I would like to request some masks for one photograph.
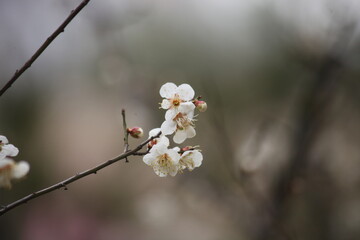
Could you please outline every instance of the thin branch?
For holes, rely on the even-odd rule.
[[[46,40],[34,54],[20,69],[16,70],[13,76],[5,85],[0,91],[0,96],[2,96],[12,85],[35,61],[60,33],[64,32],[65,28],[73,19],[90,1],[91,0],[84,0],[73,10],[72,10],[70,14],[65,20]]]
[[[34,199],[58,189],[65,188],[63,189],[67,190],[67,185],[91,174],[96,174],[100,170],[120,160],[125,159],[130,156],[135,155],[148,143],[154,139],[160,136],[161,132],[160,132],[155,136],[150,138],[142,143],[132,150],[130,150],[114,158],[92,168],[77,174],[73,176],[51,186],[38,191],[32,193],[24,197],[5,206],[0,209],[0,216],[13,209]]]
[[[123,123],[124,139],[124,153],[128,152],[129,148],[128,138],[129,134],[127,127],[126,120],[125,110],[123,108],[122,111],[122,115]],[[129,159],[125,158],[126,162],[128,162],[128,160]]]

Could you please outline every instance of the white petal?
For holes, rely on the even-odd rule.
[[[176,109],[172,108],[172,109],[167,110],[165,114],[165,120],[171,120],[177,115],[178,111]]]
[[[180,150],[180,148],[179,147],[178,147],[171,148],[177,152],[181,151]]]
[[[158,156],[156,154],[149,152],[151,153],[146,154],[143,158],[143,162],[148,165],[151,165],[153,162],[154,161],[156,160],[156,156]]]
[[[185,129],[187,138],[192,138],[196,135],[196,131],[195,131],[194,127],[190,126]]]
[[[4,158],[6,159],[1,159],[0,162],[0,169],[6,167],[6,166],[14,164],[14,161],[13,160],[9,158]]]
[[[185,114],[189,114],[189,113],[194,111],[195,107],[195,105],[191,102],[184,102],[179,104],[181,105],[178,108],[178,112],[184,113]],[[192,114],[193,116],[193,113]]]
[[[194,167],[198,167],[201,166],[203,158],[202,154],[200,154],[202,153],[196,150],[194,150],[193,153],[192,158],[194,163]]]
[[[168,147],[170,143],[169,139],[165,136],[161,136],[158,141],[157,144],[161,144],[166,146],[167,147]]]
[[[165,109],[169,109],[170,108],[172,104],[170,103],[172,102],[166,99],[163,99],[162,103],[161,104],[161,108]]]
[[[7,144],[8,142],[8,140],[5,136],[1,135],[0,136],[0,140],[3,144]]]
[[[149,134],[149,138],[152,137],[156,136],[161,130],[160,128],[155,128],[151,130],[150,130]]]
[[[176,128],[176,122],[171,120],[167,120],[163,122],[161,126],[161,130],[164,135],[169,135],[175,132]]]
[[[18,148],[17,148],[13,145],[12,144],[8,144],[3,146],[2,145],[2,150],[1,152],[7,156],[16,156],[19,152]]]
[[[174,164],[178,164],[179,161],[181,156],[179,155],[181,154],[177,153],[179,152],[173,149],[168,149],[167,153],[172,160]]]
[[[173,141],[178,144],[180,144],[180,143],[184,142],[187,137],[186,131],[182,130],[177,130],[173,138]]]
[[[174,168],[176,167],[173,168],[170,170],[169,175],[173,176],[177,176],[176,175],[178,171],[178,168]]]
[[[182,100],[188,101],[193,99],[195,94],[195,93],[192,87],[188,84],[181,84],[176,90],[176,92]]]
[[[175,92],[177,88],[177,87],[174,83],[168,82],[170,83],[165,83],[160,89],[160,93],[161,97],[166,98],[172,98],[176,92]]]
[[[188,116],[186,117],[192,120],[194,119],[194,110],[193,110],[189,112],[188,112],[186,116]]]
[[[168,145],[167,145],[163,143],[159,143],[159,141],[157,144],[150,149],[150,153],[152,152],[157,155],[155,157],[159,156],[160,155],[164,155],[162,154],[166,153]]]
[[[161,171],[157,168],[155,169],[154,167],[154,172],[160,177],[166,177],[167,175],[168,174]]]
[[[15,165],[12,170],[12,177],[18,179],[23,177],[29,172],[30,166],[27,162],[23,161],[21,161]]]

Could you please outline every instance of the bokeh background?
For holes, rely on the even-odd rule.
[[[85,8],[32,66],[0,99],[0,133],[21,150],[17,160],[27,160],[31,165],[31,171],[25,180],[14,183],[12,190],[0,190],[0,204],[4,205],[116,156],[123,151],[121,108],[126,109],[128,126],[142,126],[146,132],[162,123],[165,111],[159,109],[159,89],[165,82],[189,83],[208,104],[208,111],[199,115],[197,125],[197,136],[186,143],[190,145],[200,145],[204,156],[203,166],[175,177],[160,178],[138,157],[132,157],[129,163],[121,162],[68,186],[68,191],[58,190],[19,207],[0,217],[0,240],[48,240],[137,239],[141,240],[196,239],[200,240],[233,239],[331,239],[354,240],[360,238],[360,55],[359,20],[360,2],[355,0],[288,1],[284,0],[93,0]],[[0,82],[2,87],[78,4],[80,0],[0,0]],[[140,141],[132,139],[130,143],[135,147]]]

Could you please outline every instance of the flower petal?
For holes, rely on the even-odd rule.
[[[195,151],[194,149],[192,158],[194,163],[194,167],[198,167],[201,166],[203,158],[203,155],[201,154],[202,153],[196,150]]]
[[[195,93],[192,87],[188,84],[181,84],[176,90],[176,92],[179,96],[182,99],[186,101],[192,100],[194,97]]]
[[[171,101],[167,100],[168,99],[163,99],[162,103],[161,104],[161,108],[166,109],[168,109],[172,106]]]
[[[179,162],[181,156],[180,155],[177,150],[178,149],[168,149],[167,153],[171,159],[174,164],[177,165]]]
[[[1,143],[6,144],[8,144],[8,140],[5,136],[1,135],[0,134],[0,139]]]
[[[180,104],[178,108],[178,112],[185,113],[183,114],[188,114],[194,111],[195,107],[195,105],[191,102],[184,102]]]
[[[29,172],[30,166],[27,162],[23,161],[21,161],[15,165],[12,170],[11,174],[13,178],[17,178],[18,179],[23,177]]]
[[[154,168],[154,172],[160,177],[166,177],[167,175],[168,174],[162,171],[158,168]]]
[[[165,136],[161,136],[159,139],[157,144],[160,144],[165,146],[168,147],[170,143],[169,139]]]
[[[14,145],[10,144],[5,144],[7,145],[2,146],[2,150],[1,153],[6,155],[7,156],[16,156],[19,152],[18,147],[17,149]]]
[[[150,150],[150,152],[154,152],[152,153],[156,154],[156,157],[160,155],[161,155],[165,154],[167,150],[168,144],[166,146],[165,142],[159,142],[153,146]]]
[[[143,157],[143,162],[148,165],[151,165],[156,159],[157,154],[151,152],[147,154]]]
[[[177,115],[178,111],[176,109],[172,108],[172,109],[167,110],[165,114],[165,120],[171,120]]]
[[[187,137],[186,131],[184,130],[177,130],[173,138],[173,141],[178,144],[182,143],[183,142],[184,142]]]
[[[0,168],[4,168],[15,163],[12,159],[8,158],[4,158],[6,159],[1,159],[0,162]]]
[[[176,128],[176,122],[171,120],[167,120],[163,122],[161,126],[161,130],[164,135],[169,135],[175,132]]]
[[[166,98],[172,98],[176,92],[175,92],[177,88],[177,87],[174,83],[168,82],[170,83],[165,83],[160,89],[160,93],[161,97]]]
[[[195,127],[189,126],[185,129],[187,138],[193,138],[196,134],[196,132],[194,128]]]
[[[161,130],[160,128],[155,128],[149,131],[149,138],[152,137],[156,136]]]

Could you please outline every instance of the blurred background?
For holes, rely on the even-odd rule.
[[[0,99],[0,133],[21,150],[17,160],[27,160],[31,165],[31,171],[25,180],[14,183],[11,191],[0,189],[0,204],[4,205],[114,157],[123,151],[121,108],[126,109],[128,126],[142,126],[146,133],[152,128],[159,127],[164,119],[164,111],[158,109],[160,86],[166,82],[189,83],[208,104],[208,111],[199,115],[197,125],[197,136],[185,143],[189,145],[200,145],[204,156],[203,166],[175,177],[160,178],[138,157],[131,157],[130,163],[121,162],[68,186],[68,191],[58,190],[19,207],[0,217],[0,240],[48,240],[137,239],[142,240],[195,239],[199,240],[234,239],[337,239],[348,240],[360,238],[360,52],[359,23],[360,2],[355,0],[288,1],[284,0],[101,0],[92,0],[32,66]],[[81,1],[71,0],[0,0],[0,82],[2,87]],[[131,139],[131,147],[141,142]]]

